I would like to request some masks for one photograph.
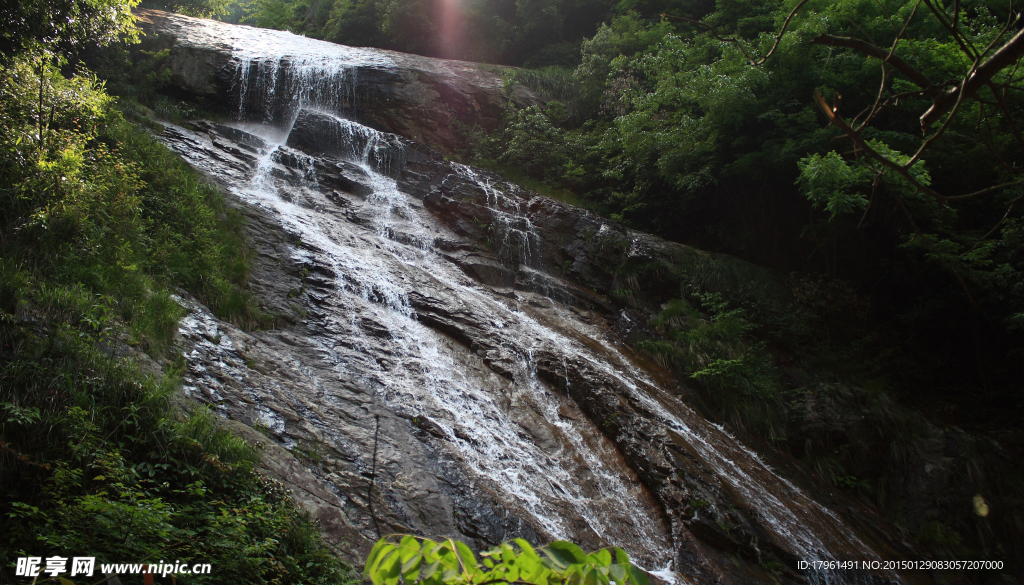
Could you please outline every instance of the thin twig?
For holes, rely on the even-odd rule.
[[[367,498],[370,514],[374,524],[378,539],[378,541],[381,537],[381,532],[373,509],[372,490],[375,482],[375,478],[377,454],[379,429],[379,414],[375,414],[375,423],[374,446],[372,460],[371,474]]]
[[[915,189],[926,194],[940,202],[945,203],[946,198],[920,182],[911,175],[907,169],[883,156],[870,147],[858,133],[829,106],[827,102],[819,92],[815,92],[814,97],[819,106],[829,119],[831,124],[843,131],[849,139],[853,141],[857,148],[863,151],[886,167],[896,172],[906,179]]]
[[[937,19],[958,44],[963,52],[970,56],[973,61],[979,57],[973,47],[968,46],[957,28],[951,25],[946,19],[946,14],[935,7],[930,0],[922,0]]]
[[[1024,194],[1022,194],[1013,199],[1008,205],[1007,211],[997,224],[988,232],[978,240],[975,243],[971,248],[960,255],[962,257],[977,248],[980,244],[983,241],[993,234],[1005,221],[1009,216],[1018,201],[1022,198],[1024,198]]]
[[[1024,184],[1024,178],[1014,181],[997,185],[971,193],[963,195],[944,198],[949,202],[966,200],[984,195],[1003,189]]]
[[[884,50],[866,41],[851,37],[840,37],[826,34],[822,34],[808,41],[809,44],[817,44],[835,47],[843,47],[852,48],[890,64],[906,76],[917,85],[925,90],[932,88],[934,84],[923,74],[897,56],[891,55]]]
[[[872,189],[868,204],[856,228],[860,229],[863,225],[872,207],[876,197],[878,185],[881,183],[883,172],[876,170],[876,176],[872,183]]]
[[[684,22],[705,28],[719,41],[734,44],[738,47],[751,66],[758,66],[766,62],[777,49],[785,33],[790,22],[797,12],[808,0],[801,0],[791,11],[786,18],[778,34],[777,34],[773,45],[767,54],[759,60],[753,60],[739,39],[735,37],[722,37],[714,27],[704,22],[678,16],[662,13],[661,17]]]
[[[1002,113],[1008,124],[1012,133],[1023,152],[1024,150],[1024,139],[1014,123],[1010,114],[1004,103],[1003,98],[998,93],[995,86],[990,83],[990,88]]]
[[[969,289],[967,284],[959,273],[946,259],[942,257],[926,238],[924,238],[925,244],[933,253],[935,258],[939,260],[954,276],[964,291],[971,305],[984,314],[984,312],[978,305]],[[922,233],[920,229],[906,205],[898,195],[894,195],[894,198],[897,202],[910,222],[915,231],[915,235],[908,243],[916,241],[918,236]]]

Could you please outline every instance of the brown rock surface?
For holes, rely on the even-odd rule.
[[[464,138],[455,124],[493,129],[499,123],[506,98],[502,76],[509,68],[468,62],[432,58],[378,49],[353,48],[302,38],[303,42],[320,43],[329,49],[347,51],[359,57],[353,62],[350,75],[358,80],[360,93],[354,111],[347,112],[355,119],[377,129],[395,133],[448,152],[464,145]],[[138,26],[146,33],[140,48],[149,51],[170,50],[170,57],[163,62],[171,73],[171,86],[168,91],[202,101],[229,114],[235,115],[239,90],[238,77],[239,58],[235,47],[250,49],[253,43],[282,43],[287,47],[295,34],[277,31],[268,31],[149,9],[137,9]],[[526,87],[515,84],[509,97],[518,105],[539,103],[539,98]],[[290,66],[288,51],[284,49],[283,70]],[[280,98],[286,102],[293,96],[281,94]]]

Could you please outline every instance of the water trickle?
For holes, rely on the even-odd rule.
[[[358,105],[358,68],[394,68],[394,61],[377,52],[310,39],[287,32],[247,27],[232,27],[232,55],[236,65],[233,87],[237,101],[237,114],[239,119],[271,123],[293,114],[301,103],[338,113],[353,113]]]
[[[487,206],[491,210],[492,218],[491,228],[492,238],[500,258],[508,263],[539,267],[542,259],[535,253],[539,248],[540,239],[536,229],[528,215],[525,202],[518,198],[507,197],[504,191],[493,183],[492,178],[481,174],[471,167],[454,162],[452,166],[458,175],[472,181],[484,192]]]

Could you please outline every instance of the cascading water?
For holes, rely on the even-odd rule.
[[[536,355],[558,355],[566,372],[584,370],[603,376],[684,441],[729,491],[754,508],[778,545],[802,559],[879,559],[839,518],[775,473],[722,428],[708,423],[658,384],[615,345],[609,334],[555,303],[548,315],[483,286],[446,259],[438,243],[459,239],[402,189],[393,177],[403,169],[403,142],[345,118],[355,105],[358,87],[351,68],[358,64],[388,67],[386,57],[276,32],[249,29],[236,42],[239,128],[255,153],[248,169],[226,160],[210,137],[175,127],[165,140],[190,162],[216,178],[242,200],[270,212],[301,245],[293,248],[293,260],[328,276],[319,304],[318,326],[332,333],[312,338],[320,357],[340,379],[360,381],[390,411],[434,431],[444,448],[435,453],[470,478],[471,486],[523,517],[544,538],[566,538],[594,545],[619,544],[649,567],[667,567],[677,556],[671,529],[659,505],[596,425],[537,375]],[[485,194],[496,253],[505,264],[541,268],[537,235],[523,199],[510,195],[473,168],[451,163],[451,173],[475,184]],[[470,351],[432,326],[420,307],[443,301],[468,317],[481,336],[501,341]],[[328,212],[331,194],[320,187],[329,158],[359,174],[367,192],[346,199],[346,216]],[[328,158],[312,156],[288,146],[299,118],[316,120],[313,142]],[[811,583],[855,582],[849,575],[812,571],[806,575]],[[285,426],[269,412],[266,420]]]
[[[456,163],[452,166],[458,174],[478,184],[485,194],[488,206],[492,213],[492,229],[494,240],[498,247],[499,256],[505,260],[529,266],[540,261],[534,254],[539,239],[534,226],[524,208],[524,202],[519,199],[505,197],[504,192],[492,184],[489,178],[480,176],[469,166]]]

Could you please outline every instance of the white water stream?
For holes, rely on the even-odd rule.
[[[479,487],[525,517],[545,538],[592,539],[622,546],[652,567],[666,567],[675,556],[672,538],[660,508],[594,424],[580,417],[566,417],[566,402],[537,377],[534,355],[544,350],[574,361],[615,381],[662,424],[679,434],[726,488],[752,507],[779,543],[801,559],[878,560],[878,556],[836,516],[772,470],[722,428],[710,424],[666,391],[616,347],[606,333],[555,304],[558,326],[472,280],[435,250],[435,241],[458,239],[387,175],[396,171],[395,147],[390,137],[344,118],[356,104],[358,86],[354,66],[390,67],[389,60],[374,53],[271,31],[241,28],[235,41],[239,119],[236,127],[264,140],[255,168],[247,177],[224,181],[240,199],[269,211],[303,244],[294,248],[295,261],[326,268],[334,277],[325,320],[345,337],[316,339],[321,356],[342,375],[363,380],[389,409],[432,420],[444,434],[449,455]],[[297,117],[304,111],[316,111],[330,122],[323,130],[331,143],[323,146],[362,170],[372,191],[358,204],[370,221],[357,225],[325,211],[314,158],[286,146]],[[503,341],[500,352],[509,364],[511,381],[467,370],[465,350],[419,320],[409,297],[423,290],[425,285],[454,299],[473,316],[487,316],[475,325]],[[524,205],[468,166],[452,165],[453,172],[478,184],[494,214],[493,235],[503,261],[539,268],[537,234]],[[210,148],[175,146],[194,166],[221,178],[238,174],[215,156],[209,137],[178,128],[190,143]],[[823,572],[807,574],[812,583],[849,582],[840,574]],[[528,431],[536,425],[524,412],[543,418],[544,433]],[[282,167],[282,156],[301,162],[298,169]]]

